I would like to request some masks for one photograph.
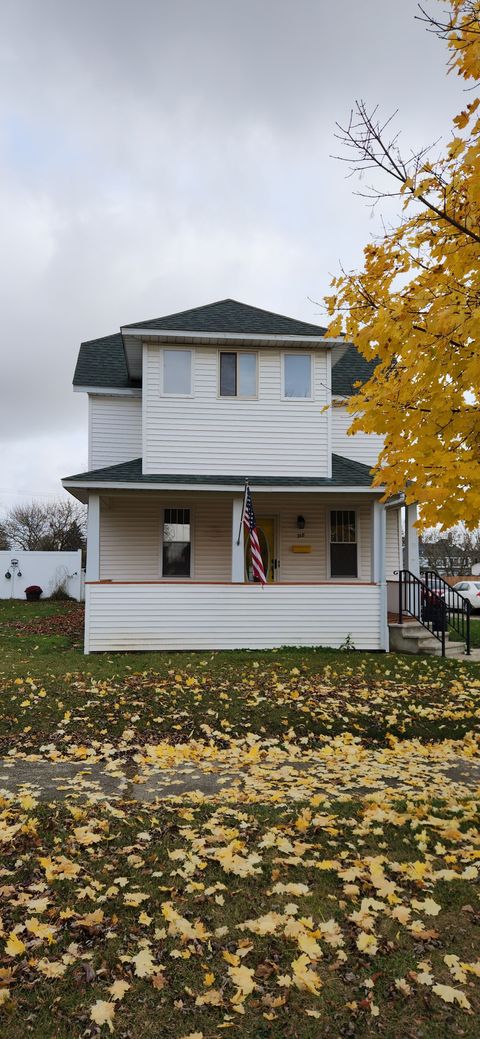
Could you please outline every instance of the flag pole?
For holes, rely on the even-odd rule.
[[[239,547],[242,530],[244,518],[245,510],[245,504],[247,492],[249,484],[248,483],[248,479],[245,479],[244,497],[239,527],[237,542],[237,546]]]

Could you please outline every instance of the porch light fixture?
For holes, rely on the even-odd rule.
[[[304,530],[306,524],[305,519],[302,515],[298,515],[297,518],[296,523],[298,531],[299,530]]]

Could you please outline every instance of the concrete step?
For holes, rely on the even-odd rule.
[[[389,624],[390,642],[390,650],[394,651],[414,654],[441,657],[442,650],[440,641],[419,622],[413,620],[402,624],[397,623]],[[445,656],[450,659],[468,659],[465,655],[466,643],[458,642],[449,642],[448,634],[445,636]]]
[[[445,656],[448,658],[462,658],[465,654],[466,647],[464,643],[449,643],[447,640],[445,647]],[[422,651],[429,655],[441,656],[441,643],[435,640],[435,647],[425,647]]]
[[[411,628],[408,630],[402,632],[403,639],[416,639],[420,640],[425,639],[431,640],[432,639],[436,640],[434,635],[421,625],[418,625],[415,629]]]

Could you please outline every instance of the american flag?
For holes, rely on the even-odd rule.
[[[264,585],[267,583],[262,559],[257,531],[254,510],[250,491],[248,483],[245,488],[245,494],[243,516],[243,522],[249,534],[250,542],[253,577]]]

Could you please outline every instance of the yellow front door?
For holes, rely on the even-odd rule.
[[[273,583],[275,579],[275,521],[273,517],[265,517],[259,516],[256,519],[259,542],[267,583]],[[251,558],[250,543],[248,536],[246,536],[245,555],[246,580],[250,582],[253,581],[253,575]]]

